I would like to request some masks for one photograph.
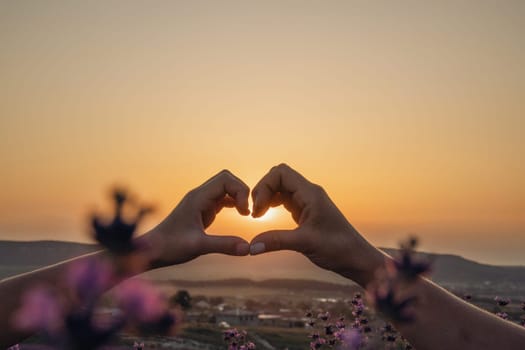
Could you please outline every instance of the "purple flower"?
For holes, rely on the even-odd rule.
[[[502,298],[498,296],[497,295],[494,299],[498,305],[502,307],[507,305],[512,301],[508,298]]]
[[[131,279],[118,286],[115,292],[120,307],[126,316],[141,322],[151,322],[160,318],[165,312],[167,305],[166,301],[162,294],[151,284],[139,279]]]
[[[66,277],[68,286],[70,286],[81,303],[91,303],[106,290],[110,287],[113,273],[111,265],[98,259],[92,259],[76,262],[72,265],[68,272]]]
[[[321,320],[326,322],[330,317],[330,313],[329,312],[325,312],[323,313],[319,313],[317,317],[318,319],[322,319]]]
[[[142,343],[139,343],[135,341],[133,346],[134,350],[143,350],[144,346],[144,345],[143,341]]]
[[[509,315],[507,313],[503,312],[500,312],[496,313],[497,316],[505,320],[509,320]]]
[[[53,334],[60,330],[63,326],[62,316],[62,309],[57,298],[50,288],[41,286],[32,289],[26,292],[22,298],[21,308],[14,314],[12,321],[15,328],[25,331],[38,331],[42,330],[48,333]]]
[[[372,292],[374,302],[378,310],[389,319],[407,323],[413,321],[415,317],[409,310],[411,305],[418,299],[414,296],[408,297],[398,302],[394,296],[394,289],[389,285],[387,288],[379,288]]]
[[[350,350],[356,350],[360,348],[363,344],[364,340],[362,335],[358,330],[354,329],[343,331],[340,337],[342,344],[341,349]]]
[[[313,341],[310,344],[310,349],[314,350],[318,349],[322,347],[322,345],[326,344],[326,339],[322,338],[318,337],[320,338],[317,338]]]
[[[400,256],[399,256],[393,260],[393,265],[395,270],[399,276],[409,281],[412,281],[420,275],[430,272],[431,267],[431,263],[420,259],[416,259],[415,254],[415,249],[418,243],[416,238],[412,237],[406,243],[402,243],[401,246]]]
[[[91,350],[96,349],[107,342],[123,327],[125,323],[123,319],[114,322],[108,327],[102,327],[96,323],[93,317],[93,308],[87,308],[89,309],[82,310],[68,314],[65,321],[66,329],[65,339],[61,340],[66,348],[80,350]]]
[[[113,193],[113,199],[115,203],[115,212],[113,220],[108,224],[103,224],[98,217],[94,216],[92,219],[92,226],[94,230],[95,239],[103,246],[113,253],[119,255],[125,255],[135,251],[137,247],[136,244],[132,239],[138,224],[145,215],[152,211],[152,208],[148,207],[141,208],[133,221],[127,222],[123,219],[123,207],[126,201],[128,201],[128,197],[125,191],[121,189],[115,189]]]

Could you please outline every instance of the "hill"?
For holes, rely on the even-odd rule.
[[[147,274],[149,278],[161,280],[214,281],[224,279],[249,279],[255,281],[278,279],[311,280],[323,282],[349,285],[350,281],[336,274],[321,269],[314,265],[302,255],[294,252],[278,252],[259,256],[251,256],[240,258],[214,254],[201,257],[186,264],[152,271]],[[478,286],[505,285],[520,289],[525,288],[525,266],[496,266],[478,263],[456,255],[420,253],[422,256],[433,261],[433,268],[432,279],[439,283],[451,286],[466,286],[470,288]],[[94,251],[98,249],[96,245],[56,241],[40,241],[28,242],[0,241],[0,278],[31,270]],[[389,254],[397,254],[395,249],[383,249]]]

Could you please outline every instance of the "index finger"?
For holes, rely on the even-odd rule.
[[[264,215],[271,205],[276,205],[272,201],[277,193],[286,193],[293,202],[293,206],[300,208],[304,207],[308,199],[309,189],[315,186],[299,173],[284,163],[272,168],[257,184],[252,190],[253,206],[252,216],[255,218]]]
[[[233,199],[235,206],[240,214],[247,215],[250,213],[248,201],[249,191],[249,187],[241,180],[227,170],[223,170],[210,179],[198,188],[196,190],[199,200],[199,204],[203,206],[201,209],[206,209],[205,206],[211,201],[217,202],[225,197],[225,195],[229,195]]]

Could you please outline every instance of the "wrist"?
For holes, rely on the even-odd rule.
[[[385,253],[375,247],[371,247],[372,249],[366,253],[366,258],[359,258],[359,264],[355,264],[356,257],[352,256],[350,257],[354,262],[346,264],[347,267],[342,268],[338,273],[343,276],[352,280],[365,289],[369,284],[375,280],[377,271],[380,269],[385,268],[387,259],[390,259]]]
[[[158,226],[143,235],[137,238],[136,241],[138,249],[137,250],[138,254],[140,255],[143,262],[144,272],[155,269],[164,267],[168,265],[162,258],[163,254],[163,248],[164,244],[162,241],[162,234]]]

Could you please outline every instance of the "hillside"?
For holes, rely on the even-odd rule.
[[[348,280],[334,273],[328,272],[317,267],[301,255],[293,252],[279,252],[255,257],[251,256],[240,258],[214,254],[202,257],[183,265],[156,270],[147,274],[150,278],[164,280],[206,281],[226,279],[248,279],[256,281],[278,279],[313,280],[330,283],[345,284],[351,284]],[[432,279],[439,283],[453,285],[484,286],[494,284],[510,284],[520,287],[525,287],[525,266],[497,266],[482,264],[454,255],[420,253],[434,262]],[[0,241],[0,278],[27,271],[94,251],[98,248],[93,245],[66,242],[50,241],[20,242],[6,241]],[[396,250],[384,249],[388,254],[395,254]]]

